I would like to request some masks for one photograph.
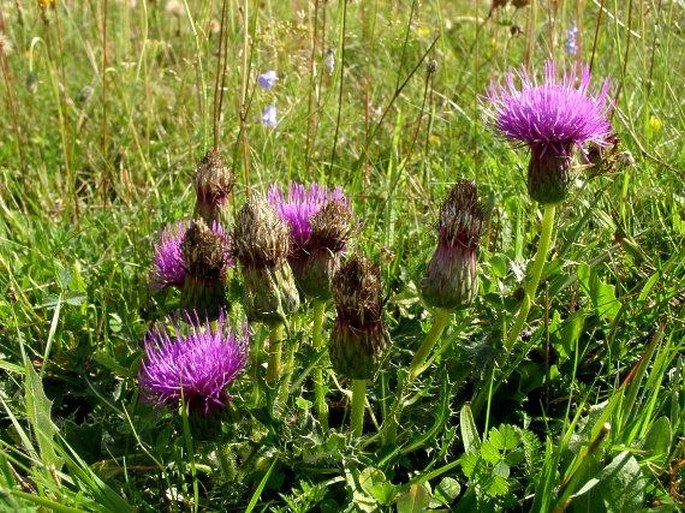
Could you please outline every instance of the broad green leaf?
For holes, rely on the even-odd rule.
[[[486,439],[481,445],[480,453],[484,460],[493,465],[497,464],[501,458],[501,454],[490,440]]]
[[[672,439],[672,435],[671,424],[667,416],[662,416],[656,420],[647,433],[641,447],[648,452],[650,456],[658,459],[662,459],[668,456]]]
[[[497,475],[493,475],[491,479],[489,480],[487,485],[486,492],[489,496],[494,497],[504,495],[508,492],[509,488],[508,481],[504,477]]]
[[[512,450],[518,445],[520,437],[519,437],[518,433],[514,427],[506,424],[504,424],[496,428],[491,428],[488,438],[498,450]]]
[[[635,457],[627,451],[623,451],[615,457],[609,465],[603,469],[597,477],[600,481],[599,489],[608,513],[631,513],[640,509],[644,503],[647,482]]]
[[[578,265],[577,274],[580,286],[592,302],[595,309],[600,316],[604,317],[610,321],[613,321],[621,306],[615,295],[615,287],[602,281],[594,270],[588,264],[582,263]]]
[[[425,485],[421,485],[415,484],[410,487],[408,491],[399,496],[397,500],[397,513],[422,513],[426,511],[431,501],[431,496]]]

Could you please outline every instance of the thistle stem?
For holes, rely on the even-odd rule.
[[[351,426],[351,432],[354,437],[358,437],[362,435],[363,431],[363,425],[365,405],[365,400],[367,380],[360,380],[352,379],[352,406],[350,426]]]
[[[433,323],[429,331],[426,335],[419,348],[416,352],[410,366],[410,382],[417,378],[419,374],[425,370],[427,360],[436,343],[439,339],[445,329],[449,324],[451,317],[451,312],[445,309],[438,308],[433,315]]]
[[[518,339],[523,329],[532,305],[551,243],[554,225],[556,205],[552,204],[544,204],[543,217],[541,227],[541,234],[535,258],[532,266],[527,273],[528,279],[524,286],[524,297],[520,307],[513,327],[508,333],[504,342],[505,351],[510,352]]]
[[[328,429],[328,406],[326,402],[326,384],[324,381],[324,370],[327,360],[324,358],[314,370],[314,380],[315,406],[318,418],[324,429]],[[322,330],[325,313],[325,301],[315,300],[313,303],[313,325],[312,344],[315,350],[321,351],[323,347]]]
[[[282,344],[285,337],[284,323],[279,323],[274,326],[271,329],[269,337],[269,358],[266,379],[269,385],[275,385],[279,379],[281,374],[281,366]]]

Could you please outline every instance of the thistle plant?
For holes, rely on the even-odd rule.
[[[483,226],[483,208],[478,198],[476,185],[468,180],[461,180],[454,186],[441,206],[438,227],[438,244],[422,282],[421,290],[424,301],[430,306],[435,308],[432,327],[415,354],[410,367],[410,379],[415,379],[424,369],[427,358],[449,322],[453,312],[468,306],[475,297],[478,287],[476,271],[477,257],[477,249]]]
[[[333,297],[336,305],[337,317],[331,333],[329,348],[332,365],[336,371],[352,380],[352,398],[351,431],[354,436],[361,436],[363,429],[364,407],[367,381],[373,378],[379,359],[388,342],[386,331],[381,318],[382,310],[382,294],[379,268],[364,257],[356,255],[350,258],[337,272],[333,280]]]
[[[353,225],[352,213],[347,199],[339,187],[330,191],[324,186],[313,184],[308,187],[292,182],[289,187],[287,198],[275,185],[269,189],[267,197],[283,221],[288,225],[290,233],[290,250],[288,256],[288,261],[293,271],[298,289],[303,297],[313,300],[313,323],[312,344],[317,351],[323,348],[322,330],[326,301],[331,298],[331,281],[340,264],[340,260],[352,231]],[[326,427],[328,409],[325,399],[326,388],[323,379],[323,364],[314,369],[315,401],[319,419]]]
[[[289,249],[288,228],[263,198],[253,198],[245,204],[238,214],[234,235],[235,254],[240,264],[244,280],[243,287],[243,304],[249,320],[264,323],[270,328],[270,357],[266,380],[272,383],[278,379],[281,373],[281,360],[282,344],[285,334],[286,317],[299,307],[299,297],[292,272],[287,260]]]
[[[231,397],[226,388],[244,368],[247,360],[250,333],[247,323],[243,324],[242,333],[236,333],[229,322],[225,312],[221,311],[216,322],[201,321],[197,312],[185,313],[186,328],[177,325],[171,330],[164,325],[153,327],[147,334],[145,340],[145,352],[138,376],[142,399],[158,407],[167,406],[174,407],[183,403],[191,413],[202,416],[224,409]]]
[[[209,226],[214,222],[228,223],[229,217],[227,210],[227,201],[235,183],[235,179],[232,169],[224,163],[223,159],[218,151],[210,149],[199,162],[193,182],[196,193],[196,202],[194,214],[194,218],[202,218]]]
[[[609,84],[607,80],[598,91],[592,92],[590,86],[591,77],[588,65],[580,67],[580,77],[575,69],[564,72],[560,79],[555,62],[549,61],[545,64],[544,80],[541,84],[524,69],[508,73],[505,86],[499,86],[493,82],[486,100],[494,128],[510,141],[528,146],[530,150],[527,187],[532,199],[542,204],[544,209],[539,246],[533,263],[527,274],[527,281],[524,288],[525,295],[513,327],[506,336],[504,344],[506,350],[511,350],[522,330],[533,301],[551,243],[556,205],[567,198],[572,180],[573,162],[573,152],[575,148],[583,149],[590,143],[602,148],[611,144],[612,136],[611,124],[607,116],[609,105]],[[517,77],[521,86],[515,85]]]

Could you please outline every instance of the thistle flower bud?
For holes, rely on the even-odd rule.
[[[352,379],[363,380],[372,378],[381,355],[387,344],[387,335],[381,319],[382,307],[382,296],[380,274],[378,267],[362,256],[352,256],[338,271],[333,278],[332,293],[336,305],[337,315],[329,343],[329,350],[332,364],[336,371]]]
[[[477,257],[476,253],[483,226],[483,209],[477,195],[477,190],[473,181],[461,180],[452,189],[441,207],[438,228],[439,239],[437,248],[430,262],[422,284],[422,294],[425,302],[434,307],[452,310],[465,306],[474,298],[477,291],[476,265]]]
[[[206,312],[208,317],[215,318],[221,308],[227,306],[224,278],[226,270],[231,263],[230,250],[230,244],[228,238],[213,231],[199,218],[189,226],[183,238],[181,247],[186,275],[183,285],[181,302],[184,308]]]
[[[303,295],[313,299],[326,300],[331,298],[331,281],[340,264],[340,258],[352,231],[353,214],[349,207],[344,202],[337,200],[331,200],[311,219],[311,234],[305,246],[300,246],[290,253],[288,260],[293,270],[296,282]]]
[[[266,267],[272,267],[286,260],[289,248],[288,228],[273,210],[270,205],[260,198],[254,198],[244,205],[238,213],[234,234],[235,253],[241,264],[245,266]]]
[[[235,251],[244,275],[244,306],[249,319],[259,321],[271,326],[284,321],[286,315],[296,310],[299,305],[299,297],[291,269],[287,261],[289,247],[288,228],[268,204],[263,199],[252,199],[239,212],[234,233]]]
[[[287,262],[283,262],[273,267],[265,267],[243,266],[243,303],[247,317],[251,321],[261,322],[270,327],[284,322],[288,314],[296,311],[300,304],[298,291],[294,281],[293,272]]]
[[[199,162],[193,182],[197,195],[194,217],[202,218],[208,225],[215,221],[228,221],[222,218],[222,211],[233,188],[235,181],[234,175],[231,168],[225,164],[218,151],[210,149]]]

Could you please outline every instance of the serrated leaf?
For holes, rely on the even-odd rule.
[[[497,475],[493,475],[489,481],[486,489],[486,493],[491,497],[495,497],[499,496],[504,495],[508,492],[509,488],[508,481],[504,477]]]
[[[489,439],[484,441],[481,445],[480,453],[484,460],[488,462],[493,465],[497,464],[501,458],[501,454]]]
[[[460,459],[460,463],[465,476],[470,479],[474,477],[475,470],[481,457],[477,453],[471,452],[463,455]]]
[[[506,424],[504,424],[496,428],[492,428],[488,436],[488,438],[498,450],[512,450],[518,445],[520,437],[518,433],[514,427]]]
[[[408,491],[398,497],[397,502],[397,513],[424,513],[430,504],[431,499],[431,495],[425,485],[421,485],[415,484],[410,487]]]

